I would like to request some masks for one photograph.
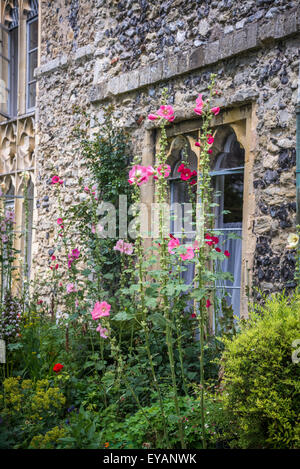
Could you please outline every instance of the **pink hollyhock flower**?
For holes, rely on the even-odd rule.
[[[105,334],[108,334],[108,330],[105,328],[104,328],[99,324],[97,328],[96,329],[97,332],[99,332],[101,337],[105,339],[106,339],[109,337]]]
[[[119,239],[113,249],[116,250],[117,250],[123,253],[124,251],[124,240],[120,239]]]
[[[72,255],[74,259],[80,258],[79,257],[80,255],[80,251],[76,248],[72,250]]]
[[[184,168],[183,172],[182,170],[181,173],[181,179],[185,181],[186,181],[191,178],[192,173],[190,169],[188,168]]]
[[[128,255],[131,255],[133,252],[133,245],[130,243],[126,243],[124,244],[124,248],[123,252]]]
[[[229,258],[230,254],[227,249],[226,251],[225,249],[224,254],[227,258],[228,256]]]
[[[178,167],[178,172],[182,173],[180,172],[184,171],[185,167],[183,163]]]
[[[213,243],[214,244],[218,244],[219,242],[219,238],[214,236],[212,236],[211,239]]]
[[[203,107],[204,103],[203,102],[202,96],[204,95],[200,94],[199,93],[197,100],[196,98],[196,103],[197,107]]]
[[[195,240],[193,245],[193,249],[195,250],[199,250],[199,245],[197,240]]]
[[[202,113],[202,107],[196,107],[195,106],[194,111],[196,114],[201,115]]]
[[[201,146],[200,142],[195,142],[195,146],[197,147],[201,147]]]
[[[5,214],[5,220],[6,222],[11,221],[13,222],[14,220],[15,215],[14,211],[8,210],[7,210]]]
[[[220,110],[220,107],[213,107],[211,110],[211,111],[215,116],[219,114]]]
[[[191,319],[196,318],[196,314],[194,313],[193,312],[190,316],[190,318],[193,318]]]
[[[63,219],[62,218],[58,218],[57,220],[57,224],[60,225],[64,224],[63,223]]]
[[[149,114],[148,117],[148,119],[154,121],[152,120],[156,120],[160,118],[156,115],[154,114]]]
[[[136,165],[134,166],[133,166],[129,173],[129,177],[128,182],[131,184],[136,184],[139,186],[148,181],[149,177],[148,171],[146,167],[140,165]]]
[[[146,167],[147,172],[149,176],[157,175],[156,174],[156,170],[153,168],[154,167],[150,165]]]
[[[111,308],[111,305],[104,301],[102,302],[97,302],[95,303],[93,311],[91,313],[93,320],[100,319],[101,317],[110,316],[110,314],[109,312]]]
[[[56,271],[59,267],[59,265],[57,263],[55,266]]]
[[[169,165],[165,164],[166,165],[159,165],[157,169],[157,172],[162,176],[164,171],[164,176],[166,179],[169,175],[171,171],[171,167]],[[157,179],[157,176],[154,176],[154,179]]]
[[[52,255],[51,258],[53,261],[56,260],[56,256],[54,255]]]
[[[202,113],[204,103],[203,102],[202,98],[202,94],[199,94],[197,99],[196,100],[196,107],[194,108],[194,112],[199,115],[203,114]]]
[[[208,153],[211,154],[212,154],[212,149],[208,149]]]
[[[88,193],[90,192],[90,189],[86,186],[85,185],[84,190],[87,194]]]
[[[195,179],[193,180],[188,184],[193,185],[197,183],[197,181]]]
[[[187,248],[186,254],[180,254],[180,256],[183,261],[188,260],[189,260],[193,259],[195,254],[194,255],[194,251],[192,247],[190,246],[188,247]]]
[[[213,144],[214,140],[214,139],[211,134],[208,134],[207,139],[207,143],[209,144]]]
[[[68,283],[66,287],[67,291],[68,294],[74,292],[76,292],[77,291],[75,286],[74,283]]]
[[[222,252],[220,248],[218,247],[217,247],[214,249],[218,252]]]
[[[175,118],[174,114],[174,110],[172,106],[170,105],[162,105],[157,112],[157,115],[163,118],[164,118],[170,122],[172,122]]]
[[[60,180],[59,176],[53,176],[51,180],[51,184],[55,184],[60,182]]]
[[[206,301],[206,308],[209,308],[212,304],[209,299]]]
[[[64,181],[60,179],[59,182],[59,184],[63,184]]]
[[[179,245],[180,247],[180,244],[179,239],[173,237],[169,242],[168,245],[168,251],[170,254],[174,254],[174,249],[178,247]]]

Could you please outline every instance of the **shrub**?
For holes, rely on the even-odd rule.
[[[250,313],[250,319],[241,325],[241,333],[232,339],[224,339],[225,349],[223,356],[224,368],[224,395],[225,407],[231,415],[234,422],[234,430],[230,433],[234,443],[243,448],[299,448],[299,419],[300,411],[299,388],[300,365],[292,361],[292,344],[295,340],[300,338],[300,297],[288,298],[283,295],[276,295],[266,300],[265,306],[258,311]]]

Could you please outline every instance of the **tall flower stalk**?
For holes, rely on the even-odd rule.
[[[196,273],[195,278],[195,289],[193,293],[195,299],[194,306],[194,313],[198,321],[200,337],[200,379],[201,401],[201,417],[202,439],[203,449],[207,447],[205,428],[204,398],[205,394],[204,365],[204,351],[205,329],[207,321],[207,308],[210,304],[206,300],[207,290],[207,277],[206,273],[207,267],[207,257],[205,254],[205,231],[207,220],[207,215],[210,210],[210,195],[212,190],[211,186],[210,169],[210,158],[209,153],[210,147],[214,140],[209,130],[211,120],[214,114],[219,113],[219,108],[210,108],[210,103],[215,92],[213,91],[215,75],[211,74],[211,83],[208,85],[209,95],[208,99],[204,103],[200,94],[196,102],[197,106],[193,111],[202,116],[203,120],[200,138],[198,144],[200,148],[200,153],[198,158],[197,171],[198,175],[197,186],[196,232],[196,264],[195,269]]]

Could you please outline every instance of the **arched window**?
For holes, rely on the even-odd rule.
[[[235,315],[239,315],[240,311],[241,266],[242,260],[242,241],[241,237],[242,233],[243,211],[244,165],[244,152],[237,140],[234,132],[230,133],[225,142],[223,152],[216,156],[211,172],[212,182],[215,191],[217,206],[215,212],[215,229],[222,234],[219,237],[223,252],[227,250],[231,254],[220,265],[221,270],[232,274],[234,281],[224,280],[216,284],[217,292],[221,297],[225,292],[228,305],[232,305],[232,308]]]
[[[34,71],[38,64],[38,0],[31,0],[29,7],[30,8],[27,14],[27,61],[26,59],[27,67],[26,90],[26,109],[28,113],[35,107],[36,95],[36,80],[34,76]]]
[[[219,281],[216,288],[218,298],[225,296],[227,304],[232,306],[235,315],[240,315],[241,264],[242,260],[242,238],[243,206],[244,150],[240,145],[232,129],[223,128],[222,133],[223,137],[222,151],[218,153],[212,162],[210,175],[214,191],[216,204],[215,213],[215,225],[214,230],[219,233],[219,245],[223,252],[227,251],[231,254],[218,266],[221,271],[231,273],[235,281],[225,280]],[[191,188],[187,182],[182,180],[178,168],[183,162],[192,171],[197,169],[197,156],[193,151],[187,138],[181,136],[174,140],[173,145],[170,150],[170,156],[169,161],[173,170],[169,179],[170,184],[171,222],[170,231],[176,237],[182,239],[183,204],[191,203]],[[188,265],[187,270],[183,275],[187,284],[191,284],[194,276],[194,263]],[[186,237],[184,242],[190,243],[194,241],[195,233],[193,227],[190,232],[185,230]],[[173,205],[177,204],[176,210]]]
[[[15,117],[17,113],[18,85],[18,46],[19,24],[19,6],[17,0],[13,0],[5,2],[3,13],[3,17],[0,30],[1,32],[0,40],[1,74],[1,99],[0,103],[1,114],[5,117]]]

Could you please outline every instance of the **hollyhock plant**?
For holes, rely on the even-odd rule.
[[[75,286],[74,283],[68,283],[66,287],[67,293],[69,293],[67,294],[72,293],[77,291]]]
[[[186,181],[190,179],[192,174],[191,170],[188,168],[184,168],[181,172],[181,180],[182,180]]]
[[[220,110],[220,107],[214,107],[210,109],[212,110],[211,111],[215,116],[219,114]]]
[[[128,182],[131,184],[136,184],[139,186],[148,181],[149,177],[149,174],[146,167],[139,165],[134,165],[131,169],[129,173],[129,177]]]
[[[148,117],[148,119],[153,121],[154,120],[160,119],[158,118],[160,117],[154,114],[149,114]]]
[[[76,248],[72,250],[72,254],[73,258],[77,259],[77,257],[78,259],[80,255],[80,251]]]
[[[203,107],[204,103],[202,97],[204,95],[200,94],[199,94],[197,99],[196,100],[196,107],[194,108],[194,112],[199,115],[201,115],[203,111]]]
[[[174,254],[174,249],[180,246],[180,244],[179,239],[173,237],[169,242],[168,245],[168,251],[170,254]]]
[[[101,302],[97,301],[94,306],[94,308],[91,313],[93,320],[100,319],[101,317],[110,316],[110,313],[111,305],[104,301],[100,303]]]
[[[161,117],[171,122],[175,119],[173,106],[169,105],[161,105],[159,109],[156,114]]]
[[[107,329],[102,327],[100,323],[96,329],[97,332],[99,332],[101,337],[105,339],[109,338],[108,337],[108,331]]]
[[[207,143],[210,145],[214,143],[214,139],[212,135],[210,134],[208,134],[207,139]]]
[[[54,184],[59,183],[60,179],[59,176],[55,175],[56,176],[53,176],[51,180],[51,184]]]
[[[157,172],[162,176],[163,174],[166,179],[169,175],[171,171],[171,167],[167,164],[163,165],[159,165],[157,169]],[[157,179],[157,176],[154,176],[154,179]]]
[[[193,249],[190,245],[188,248],[187,246],[187,250],[185,254],[180,254],[180,256],[183,261],[188,260],[190,260],[194,258],[195,254]]]

